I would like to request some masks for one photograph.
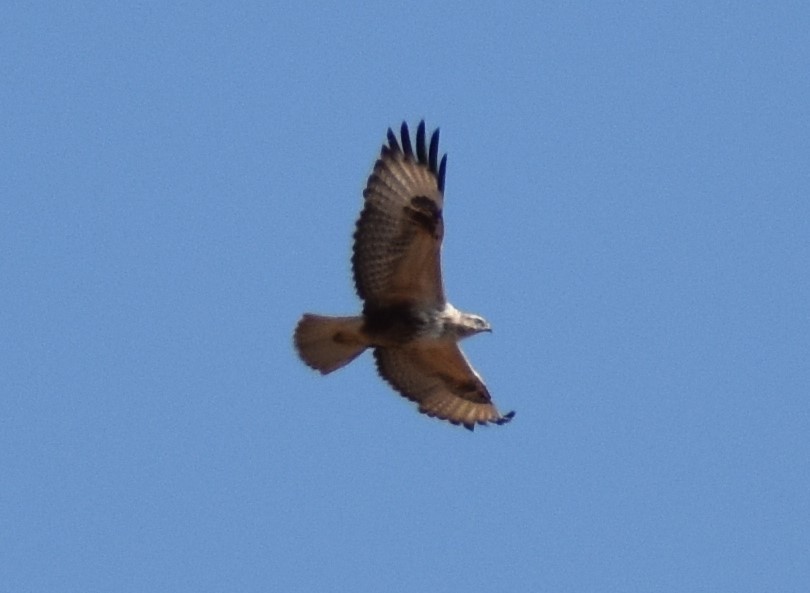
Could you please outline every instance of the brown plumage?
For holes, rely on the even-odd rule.
[[[364,303],[362,316],[352,317],[330,317],[305,314],[296,328],[294,342],[299,355],[307,365],[325,374],[344,366],[368,348],[373,348],[378,372],[399,393],[418,404],[420,412],[473,429],[476,424],[506,424],[515,413],[501,415],[492,403],[488,390],[457,345],[460,339],[491,328],[482,317],[458,311],[446,301],[442,280],[440,252],[444,232],[443,209],[446,155],[438,162],[439,130],[434,131],[427,144],[424,121],[419,123],[413,147],[407,125],[402,123],[400,139],[389,129],[387,139],[363,193],[365,202],[355,230],[352,264],[357,293]]]

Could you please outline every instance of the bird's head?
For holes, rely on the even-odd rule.
[[[492,330],[491,325],[483,317],[474,314],[462,313],[456,326],[456,330],[460,339],[466,337],[483,332],[491,332]]]
[[[443,328],[442,332],[445,337],[458,340],[483,332],[491,332],[491,326],[483,317],[474,314],[462,312],[447,302],[440,315],[441,323]]]

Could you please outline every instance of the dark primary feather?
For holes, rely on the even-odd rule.
[[[417,154],[419,162],[425,164],[430,164],[427,158],[425,140],[425,124],[422,120],[417,127],[416,144],[417,150]]]
[[[442,157],[438,173],[438,186],[439,190],[443,195],[445,188],[445,178],[446,170],[447,156],[446,154]]]
[[[389,128],[387,132],[387,138],[391,149],[397,152],[401,152],[396,136],[393,131]],[[383,150],[387,147],[383,146]]]
[[[436,172],[437,170],[438,145],[439,135],[439,129],[434,131],[434,132],[431,138],[429,153],[428,164],[431,171]]]
[[[403,150],[405,155],[409,157],[413,157],[413,152],[408,129],[406,122],[403,122],[401,128],[401,137]]]

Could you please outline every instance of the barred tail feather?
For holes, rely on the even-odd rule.
[[[346,365],[363,352],[369,346],[361,331],[363,321],[362,317],[335,317],[310,314],[305,314],[298,323],[294,335],[294,342],[297,352],[304,363],[323,374],[328,374]]]

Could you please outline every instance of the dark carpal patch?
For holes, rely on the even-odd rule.
[[[411,220],[426,230],[432,236],[436,236],[438,226],[442,219],[442,214],[441,210],[434,201],[425,196],[415,196],[410,201],[410,205],[405,207],[406,213]]]
[[[452,376],[442,373],[439,376],[451,390],[453,393],[462,398],[475,403],[485,404],[491,402],[491,397],[486,387],[481,383],[471,380],[461,381]]]

